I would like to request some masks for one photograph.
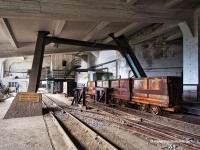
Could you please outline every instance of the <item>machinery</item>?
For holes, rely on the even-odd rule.
[[[75,89],[77,85],[76,82],[72,81],[66,81],[68,82],[63,82],[63,92],[65,95],[65,97],[74,96],[74,89]]]
[[[174,112],[179,111],[181,108],[182,94],[182,81],[181,77],[171,77],[169,76],[165,77],[150,77],[138,78],[122,79],[108,80],[106,85],[109,85],[109,87],[102,86],[104,85],[99,83],[104,82],[106,81],[97,81],[97,86],[96,86],[95,82],[88,82],[88,92],[89,96],[91,94],[97,96],[96,101],[99,102],[113,103],[121,105],[135,104],[140,105],[140,109],[143,111],[149,111],[154,114],[161,114],[163,109],[164,110]],[[101,93],[103,94],[99,96],[99,92],[97,92],[101,90],[100,95]]]

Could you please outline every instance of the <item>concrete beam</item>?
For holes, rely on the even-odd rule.
[[[70,1],[56,0],[58,1],[50,0],[27,0],[29,1],[20,0],[10,1],[0,0],[0,17],[15,18],[26,18],[49,19],[59,20],[88,21],[99,21],[122,22],[126,22],[139,21],[152,23],[177,22],[183,21],[183,18],[178,17],[174,14],[180,13],[180,10],[175,10],[175,9],[168,11],[162,9],[163,5],[155,2],[155,6],[162,8],[160,9],[153,9],[147,8],[139,10],[134,6],[127,5],[126,1],[116,0],[112,1],[108,1],[104,0],[103,1],[95,0],[91,1],[91,0]]]
[[[189,9],[185,9],[185,15],[184,13],[185,19],[185,23],[186,21],[187,25],[189,28],[193,36],[194,36],[195,32],[195,23],[194,25],[195,21],[194,15],[195,17],[194,12],[194,11],[188,8]]]
[[[166,7],[169,8],[175,7],[175,6],[179,4],[184,0],[167,0],[167,2],[165,4]]]
[[[99,56],[99,51],[91,51],[90,53],[93,54],[97,59]]]
[[[184,35],[185,36],[189,38],[193,38],[193,35],[186,21],[182,22],[178,24],[181,30]]]
[[[2,33],[6,35],[10,43],[13,47],[13,48],[17,49],[18,48],[18,44],[15,37],[11,27],[7,19],[5,18],[1,18],[0,21],[0,29]]]
[[[91,39],[92,37],[103,29],[111,23],[109,22],[99,22],[95,27],[86,34],[82,40],[85,41],[87,41]]]
[[[60,20],[62,21],[57,21],[56,24],[55,29],[53,35],[54,36],[59,36],[63,29],[66,22],[66,20]]]
[[[126,1],[128,5],[132,5],[136,3],[138,0],[126,0]]]
[[[159,36],[168,32],[174,29],[178,28],[178,24],[162,24],[164,25],[159,25],[159,26],[154,28],[153,26],[150,26],[146,28],[138,33],[134,34],[133,36],[129,38],[129,43],[130,41],[131,45],[134,45],[142,42],[147,41],[155,37]],[[146,32],[143,31],[147,30],[146,31]]]
[[[55,29],[53,35],[53,36],[58,37],[62,31],[66,22],[65,20],[63,21],[57,21],[56,24]],[[56,43],[52,43],[51,46],[54,46],[55,44]]]
[[[177,33],[171,35],[165,40],[168,41],[172,41],[180,38],[184,36],[183,35],[181,32],[177,32]]]
[[[18,49],[16,54],[16,50],[9,44],[0,44],[0,58],[5,58],[16,57],[27,56],[34,55],[35,47],[35,43],[19,43],[20,47]],[[92,51],[96,51],[100,49],[93,48],[89,48],[74,46],[64,45],[60,45],[57,47],[53,47],[50,45],[49,45],[45,47],[45,54],[63,53],[74,52],[79,52]]]
[[[115,33],[114,34],[115,38],[116,37],[120,36],[129,32],[133,32],[131,33],[135,32],[143,27],[144,27],[148,24],[136,23],[132,23],[130,24],[124,28],[119,31]],[[112,41],[113,39],[110,37],[106,38],[104,41],[103,39],[103,43],[108,43]]]

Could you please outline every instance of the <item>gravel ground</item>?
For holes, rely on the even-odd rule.
[[[91,150],[104,150],[108,149],[108,146],[104,143],[98,138],[96,136],[94,137],[92,133],[88,130],[82,127],[79,122],[78,122],[68,115],[64,114],[57,114],[56,116],[60,118],[60,115],[62,120],[62,121],[65,126],[66,127],[68,131],[68,136],[69,134],[72,138],[73,136],[72,141],[78,142],[79,143],[75,145],[80,149]],[[63,118],[64,115],[64,120]]]
[[[137,132],[132,132],[128,131],[123,128],[116,125],[114,124],[124,124],[123,120],[117,119],[109,116],[112,115],[108,113],[99,109],[92,108],[87,111],[83,111],[79,108],[74,106],[70,106],[71,102],[71,99],[68,99],[62,95],[58,94],[56,95],[49,94],[46,96],[48,96],[61,105],[67,107],[65,110],[71,113],[76,116],[76,117],[105,138],[113,144],[120,149],[125,149],[129,150],[136,149],[140,149],[144,150],[149,149],[166,149],[173,146],[172,144],[158,144],[155,142],[151,142],[154,140],[144,135]],[[198,126],[197,126],[183,122],[181,125],[177,124],[176,120],[166,118],[166,117],[159,116],[155,116],[151,114],[142,113],[135,110],[131,111],[130,110],[130,109],[122,108],[125,109],[129,113],[134,115],[139,119],[143,118],[152,120],[157,122],[160,123],[160,122],[173,127],[180,128],[183,130],[190,127],[191,125],[191,129],[187,129],[186,131],[193,131],[192,134],[193,133],[200,133],[197,131],[199,130],[195,131],[192,130],[198,129]],[[105,114],[102,116],[103,115],[98,115],[98,113],[101,114]],[[98,120],[105,120],[104,122],[100,121]],[[192,128],[193,126],[197,127],[193,129]]]
[[[120,149],[133,150],[143,150],[150,149],[159,150],[168,146],[165,144],[158,144],[150,143],[151,139],[137,133],[130,132],[112,124],[113,123],[103,123],[103,122],[91,119],[92,117],[118,123],[123,123],[123,120],[116,120],[115,118],[109,117],[110,114],[104,111],[103,111],[95,109],[88,110],[92,112],[83,111],[80,109],[76,107],[67,105],[62,103],[65,100],[59,100],[63,97],[59,95],[59,99],[56,99],[55,95],[52,96],[48,94],[47,96],[57,102],[60,101],[59,104],[63,106],[70,107],[65,109],[65,110],[69,112],[75,116],[84,123],[102,136],[107,140],[118,148]],[[85,133],[80,131],[78,132],[77,130],[77,133],[75,131],[75,135],[76,137],[78,133],[82,134],[80,136],[78,135],[80,142],[84,137],[85,139],[85,136],[81,136],[85,134]],[[72,121],[67,121],[66,119],[65,124],[68,127],[76,126],[78,125],[70,122]],[[98,113],[108,115],[108,117],[103,116],[101,115],[95,114],[93,113]],[[64,119],[64,115],[60,114],[59,113],[59,118]],[[68,129],[72,131],[74,131],[73,132],[79,128],[78,126],[77,128],[73,129]],[[88,143],[92,143],[90,139]],[[62,98],[66,100],[65,96]],[[86,117],[82,116],[85,115]]]

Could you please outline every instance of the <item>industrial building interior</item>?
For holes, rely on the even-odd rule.
[[[112,149],[127,150],[196,150],[200,149],[200,36],[200,0],[194,0],[83,0],[6,0],[0,0],[0,107],[0,150],[62,150],[66,149],[75,150],[108,150]]]

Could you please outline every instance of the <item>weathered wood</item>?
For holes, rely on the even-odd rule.
[[[62,127],[54,116],[52,112],[50,110],[50,114],[52,119],[60,133],[63,139],[67,146],[68,144],[69,148],[67,149],[74,150],[78,150],[76,146],[74,144],[70,138],[66,133]]]
[[[40,96],[40,100],[39,104],[38,102],[30,102],[26,101],[22,102],[19,101],[19,94],[20,94],[19,92],[13,101],[5,116],[4,115],[4,119],[16,118],[25,117],[38,116],[43,115],[42,110],[41,94]]]
[[[93,138],[94,139],[98,139],[99,142],[105,144],[105,145],[107,148],[105,149],[114,150],[118,150],[118,149],[102,137],[95,132],[80,121],[74,116],[69,113],[67,113],[68,117],[70,118],[79,125],[80,125],[80,127],[89,132],[89,133]]]
[[[127,5],[126,1],[106,1],[92,0],[94,1],[88,0],[79,0],[75,1],[71,0],[67,1],[61,0],[37,0],[28,1],[20,0],[8,1],[0,0],[0,17],[5,17],[30,18],[53,19],[60,19],[86,21],[108,21],[127,22],[136,21],[149,22],[153,23],[154,22],[166,22],[183,21],[183,17],[178,17],[176,14],[180,12],[180,8],[179,10],[172,9],[174,10],[167,10],[162,3],[156,1],[151,5],[155,4],[156,8],[161,8],[159,9],[155,9],[149,8],[141,9],[133,5],[134,6]]]
[[[6,35],[10,43],[13,47],[13,48],[17,49],[18,48],[18,44],[15,37],[11,27],[7,19],[5,18],[1,18],[0,21],[0,28],[2,32]]]

